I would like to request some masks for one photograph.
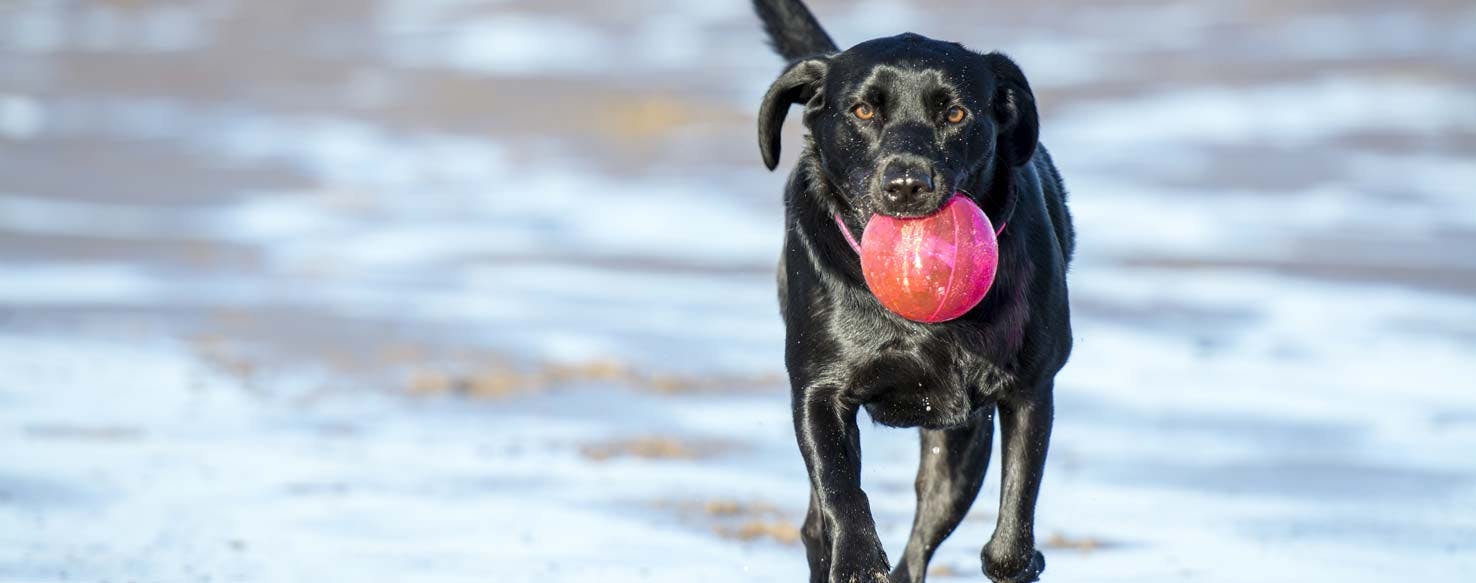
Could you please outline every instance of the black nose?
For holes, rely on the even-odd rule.
[[[885,196],[891,204],[905,204],[932,193],[934,188],[931,172],[914,166],[908,166],[903,168],[889,169],[884,175],[883,190]]]

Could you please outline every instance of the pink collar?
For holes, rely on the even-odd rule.
[[[839,212],[834,213],[834,219],[845,239],[850,246],[858,255],[862,253],[860,245],[844,222]],[[996,230],[996,237],[1000,237],[1007,224],[1007,221],[999,226]]]

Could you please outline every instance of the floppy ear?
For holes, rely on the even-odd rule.
[[[1012,166],[1022,165],[1030,159],[1036,148],[1039,131],[1038,115],[1033,94],[1022,71],[1011,59],[1000,53],[990,53],[985,56],[997,81],[996,93],[993,97],[993,112],[997,125],[997,150],[1001,158]]]
[[[807,114],[818,109],[822,102],[821,89],[828,67],[828,62],[821,59],[807,59],[791,64],[769,88],[761,105],[758,116],[758,127],[759,147],[765,164],[771,171],[777,167],[780,148],[780,135],[784,120],[791,104],[807,103]]]

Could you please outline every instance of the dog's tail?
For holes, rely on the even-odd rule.
[[[810,11],[801,0],[754,0],[753,4],[766,29],[773,47],[780,55],[789,60],[794,60],[814,55],[836,52],[838,48]]]

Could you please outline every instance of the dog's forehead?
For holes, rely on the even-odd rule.
[[[848,81],[859,84],[893,81],[910,86],[920,83],[949,83],[966,84],[976,71],[982,70],[978,56],[957,43],[934,40],[914,33],[906,33],[901,35],[876,39],[859,44],[843,52],[836,60],[847,72]]]

